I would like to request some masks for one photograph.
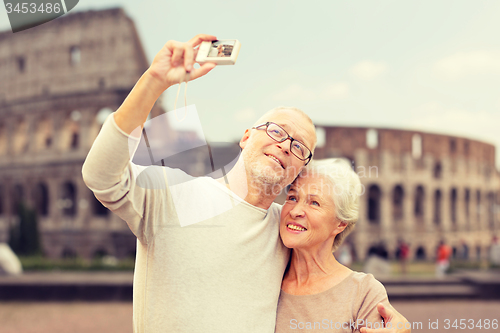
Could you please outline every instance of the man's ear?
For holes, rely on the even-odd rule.
[[[246,129],[244,134],[239,143],[240,148],[242,148],[243,150],[246,145],[248,138],[249,140],[250,132],[251,132],[250,129]]]

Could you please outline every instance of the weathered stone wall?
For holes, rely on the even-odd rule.
[[[114,111],[119,107],[136,82],[149,65],[133,22],[121,9],[81,12],[68,15],[38,27],[14,34],[6,31],[0,34],[0,241],[7,241],[9,226],[16,223],[15,205],[22,200],[38,210],[44,252],[52,257],[79,255],[83,257],[91,257],[97,253],[123,257],[132,254],[135,248],[135,238],[124,222],[101,205],[83,182],[81,175],[82,164],[102,125],[102,116]],[[160,114],[162,110],[155,106],[152,112],[153,116]]]

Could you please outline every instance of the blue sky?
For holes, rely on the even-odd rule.
[[[500,121],[500,40],[497,35],[500,30],[500,2],[479,0],[473,1],[399,1],[395,0],[289,1],[139,1],[80,0],[75,10],[98,9],[121,6],[135,22],[150,62],[168,39],[185,41],[199,33],[210,33],[222,39],[239,39],[242,45],[236,66],[220,66],[203,78],[188,84],[188,104],[195,104],[206,136],[210,141],[225,141],[239,138],[245,129],[266,110],[281,105],[296,106],[306,111],[316,123],[330,125],[371,126],[418,130],[463,136],[492,143],[500,148],[500,135],[497,127]],[[174,86],[166,92],[165,104],[171,110],[176,91]],[[5,11],[0,11],[0,30],[10,29]]]

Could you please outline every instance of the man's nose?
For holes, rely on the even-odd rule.
[[[282,142],[278,143],[277,144],[277,145],[284,153],[288,155],[290,152],[290,144],[289,139],[286,140]]]

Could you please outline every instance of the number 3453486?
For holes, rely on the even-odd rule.
[[[33,3],[15,3],[17,4],[9,3],[5,3],[8,15],[9,14],[14,12],[27,14],[29,13],[33,14],[38,13],[60,13],[62,9],[60,3],[54,3],[56,4],[48,3],[39,3],[41,4]]]
[[[456,319],[453,321],[449,319],[444,319],[444,329],[452,329],[450,328],[459,329],[498,329],[498,319],[492,319],[494,320],[486,319],[480,320],[468,319]]]

